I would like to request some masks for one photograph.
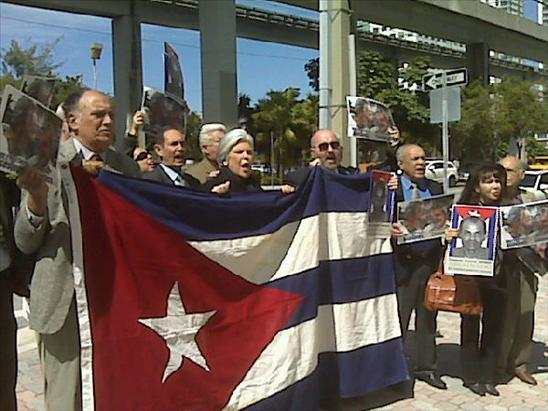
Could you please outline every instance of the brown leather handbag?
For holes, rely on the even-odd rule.
[[[426,285],[424,299],[424,304],[427,309],[431,311],[443,311],[456,312],[471,315],[480,315],[483,307],[478,283],[476,278],[472,277],[459,275],[455,276],[444,274],[443,263],[443,258],[442,256],[438,271],[431,275]]]

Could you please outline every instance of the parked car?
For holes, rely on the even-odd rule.
[[[529,167],[533,170],[548,170],[548,155],[543,155],[535,157],[534,161]]]
[[[270,167],[263,163],[256,163],[251,165],[251,170],[255,170],[258,171],[263,174],[269,174],[270,172]]]
[[[433,161],[426,161],[426,170],[425,174],[426,178],[428,178],[443,184],[444,176],[443,161],[439,160]],[[458,170],[457,169],[452,162],[448,162],[447,174],[449,186],[451,187],[455,186],[459,178]]]
[[[525,176],[520,186],[523,190],[533,193],[535,200],[544,200],[548,198],[548,170],[541,170],[537,171],[529,170],[525,172]]]

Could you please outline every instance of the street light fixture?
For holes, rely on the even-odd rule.
[[[96,61],[100,59],[101,57],[103,47],[103,43],[93,43],[91,47],[91,57],[93,65],[93,79],[94,89],[97,89],[97,76],[96,65]]]

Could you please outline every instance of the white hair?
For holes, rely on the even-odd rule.
[[[210,142],[212,138],[210,134],[211,132],[220,130],[221,131],[226,132],[226,126],[220,123],[208,123],[210,124],[205,124],[201,126],[199,137],[199,141],[200,147],[202,147],[206,145]]]
[[[217,160],[219,163],[223,163],[234,146],[243,141],[247,142],[251,145],[252,149],[254,145],[253,137],[247,133],[247,131],[243,129],[233,129],[227,133],[220,143],[218,156]]]

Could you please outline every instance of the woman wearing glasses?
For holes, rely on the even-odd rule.
[[[137,162],[142,173],[149,172],[155,169],[156,165],[154,161],[151,153],[144,149],[140,147],[135,147],[133,151],[133,156],[132,154],[133,159]]]

